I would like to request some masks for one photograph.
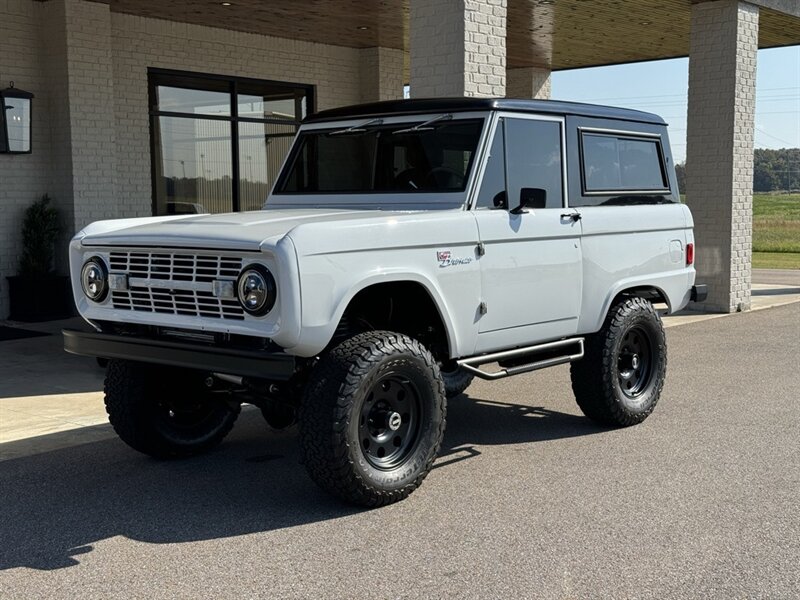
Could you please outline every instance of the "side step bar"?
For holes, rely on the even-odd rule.
[[[515,375],[575,361],[584,356],[584,338],[573,338],[536,345],[462,359],[456,362],[459,366],[485,380],[495,380]],[[488,372],[480,369],[479,366],[498,361],[502,370],[495,372]]]

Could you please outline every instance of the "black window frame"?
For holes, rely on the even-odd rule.
[[[546,207],[540,210],[562,210],[568,207],[569,203],[568,168],[569,160],[567,136],[567,122],[563,117],[531,113],[503,113],[498,116],[494,128],[488,132],[482,157],[482,169],[478,175],[473,199],[469,206],[469,210],[496,210],[501,209],[507,212],[517,206],[508,196],[508,186],[509,178],[507,157],[508,153],[506,123],[508,119],[539,122],[556,123],[559,127],[559,151],[560,165],[561,197],[559,206]],[[502,135],[503,139],[502,148],[503,161],[504,194],[506,206],[480,206],[481,195],[488,168],[491,149],[497,135]]]
[[[232,212],[241,212],[240,189],[239,123],[266,123],[284,125],[294,124],[296,134],[303,119],[289,120],[285,119],[240,117],[238,113],[238,86],[265,86],[292,89],[301,89],[305,90],[306,116],[315,112],[316,85],[290,82],[213,74],[200,72],[165,69],[149,67],[147,71],[148,81],[148,110],[150,141],[151,183],[151,213],[157,216],[157,154],[155,128],[156,120],[160,117],[171,117],[226,121],[231,123],[231,165],[232,171],[231,184]],[[175,87],[205,91],[223,91],[230,96],[230,115],[209,115],[172,111],[158,110],[158,86]]]
[[[275,191],[274,196],[282,196],[327,195],[331,196],[342,195],[365,196],[379,194],[400,194],[404,195],[427,194],[465,194],[468,190],[469,182],[476,164],[476,157],[479,152],[483,135],[489,121],[486,116],[478,116],[455,119],[447,121],[448,126],[459,122],[481,122],[481,128],[478,134],[475,150],[471,154],[465,173],[462,189],[432,190],[428,189],[416,190],[392,190],[384,191],[380,190],[326,191],[284,191],[286,183],[289,176],[297,162],[304,147],[303,137],[307,135],[314,135],[327,131],[334,131],[339,128],[323,127],[315,127],[302,131],[288,156],[283,170],[276,182],[274,187]],[[382,124],[373,127],[369,127],[369,131],[388,130],[418,126],[429,120],[429,116],[424,116],[418,120],[404,121],[398,123]]]
[[[666,158],[664,153],[662,135],[657,133],[636,132],[588,127],[578,127],[579,149],[579,158],[581,181],[581,194],[586,197],[599,196],[635,196],[665,194],[672,194],[670,177],[666,167]],[[662,180],[667,186],[660,188],[626,189],[609,188],[605,189],[591,189],[587,188],[586,172],[585,149],[584,138],[587,135],[602,136],[622,140],[629,140],[656,143],[657,152]]]

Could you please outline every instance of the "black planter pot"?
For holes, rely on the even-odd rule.
[[[8,319],[16,321],[33,322],[67,318],[76,314],[69,276],[55,275],[43,275],[41,276],[11,276],[6,278],[9,285],[10,313]]]

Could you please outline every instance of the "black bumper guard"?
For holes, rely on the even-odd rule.
[[[64,349],[70,353],[80,355],[113,359],[120,359],[236,375],[282,381],[288,380],[295,371],[295,357],[284,353],[241,350],[154,339],[63,329]]]

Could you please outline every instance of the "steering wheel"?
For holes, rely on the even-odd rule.
[[[445,166],[439,166],[431,169],[425,177],[425,183],[426,187],[442,188],[446,189],[456,187],[462,187],[464,182],[464,176],[452,169]],[[440,182],[452,183],[452,185],[440,185]],[[443,176],[446,176],[446,180]]]

